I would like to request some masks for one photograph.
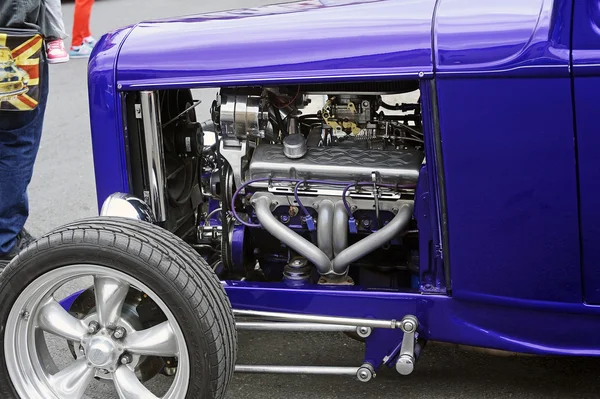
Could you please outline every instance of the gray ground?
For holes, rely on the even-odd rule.
[[[384,370],[370,384],[362,384],[344,377],[253,375],[235,375],[227,398],[397,398],[401,397],[426,398],[598,398],[600,361],[588,359],[569,359],[517,357],[506,358],[490,357],[449,347],[432,345],[425,350],[425,354],[412,376],[402,378],[393,371]],[[51,66],[51,91],[43,139],[30,191],[31,205],[31,217],[28,226],[35,233],[40,233],[78,218],[95,215],[96,207],[86,91],[86,60],[73,60],[69,63]],[[240,333],[240,364],[358,365],[362,358],[362,346],[340,334],[252,333]],[[98,0],[93,8],[92,27],[96,36],[111,29],[149,17],[160,17],[273,3],[266,0],[222,0],[218,1],[152,0]],[[111,399],[116,397],[108,388],[97,385],[90,394],[93,398]],[[73,3],[65,1],[63,9],[68,30],[72,25]],[[164,386],[165,380],[157,380],[157,384]],[[57,351],[63,347],[63,343],[57,343]]]

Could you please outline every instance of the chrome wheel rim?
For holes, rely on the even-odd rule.
[[[160,399],[175,399],[184,398],[187,392],[190,374],[189,356],[183,333],[173,314],[153,290],[133,277],[119,271],[99,265],[72,265],[58,268],[44,274],[28,285],[15,301],[7,320],[5,331],[4,354],[8,371],[13,385],[20,397],[47,399],[62,399],[81,398],[94,377],[111,378],[120,399],[155,399],[159,398],[141,383],[133,370],[132,364],[124,364],[133,357],[146,356],[176,357],[178,362],[177,370],[169,389]],[[83,321],[69,314],[54,298],[55,291],[69,281],[90,276],[94,277],[96,312],[94,316]],[[139,290],[151,298],[165,315],[167,321],[143,330],[133,330],[131,325],[121,318],[121,309],[130,287]],[[63,370],[59,370],[49,352],[43,332],[80,344],[85,349],[79,357]],[[123,339],[113,338],[117,326],[123,326],[127,333]],[[95,332],[87,323],[92,320],[100,324]]]

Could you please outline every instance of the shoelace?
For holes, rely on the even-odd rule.
[[[50,51],[55,50],[64,50],[64,47],[63,47],[61,42],[52,42],[48,44],[48,47]]]

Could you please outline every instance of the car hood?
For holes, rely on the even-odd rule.
[[[200,86],[217,86],[225,83],[246,84],[288,81],[328,81],[342,79],[374,79],[395,76],[430,75],[433,70],[431,51],[431,24],[436,0],[308,0],[283,4],[143,22],[133,28],[122,45],[117,62],[117,80],[121,88],[139,89],[157,87]]]

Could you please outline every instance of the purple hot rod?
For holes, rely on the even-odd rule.
[[[382,368],[392,368],[404,376],[418,371],[418,357],[427,355],[426,343],[435,341],[533,355],[600,356],[600,216],[598,195],[600,132],[594,116],[600,85],[600,2],[590,0],[309,0],[271,6],[143,22],[104,35],[89,62],[89,99],[99,216],[56,228],[23,251],[0,276],[0,317],[3,345],[0,394],[4,398],[79,399],[94,378],[113,383],[120,398],[223,398],[234,372],[346,375],[367,383]],[[353,367],[238,364],[237,330],[340,332],[364,343],[364,360]],[[70,350],[66,363],[54,361],[45,342],[51,338],[66,341]],[[161,374],[171,379],[169,390],[158,394],[144,383]],[[210,101],[197,101],[196,93],[212,92]]]

